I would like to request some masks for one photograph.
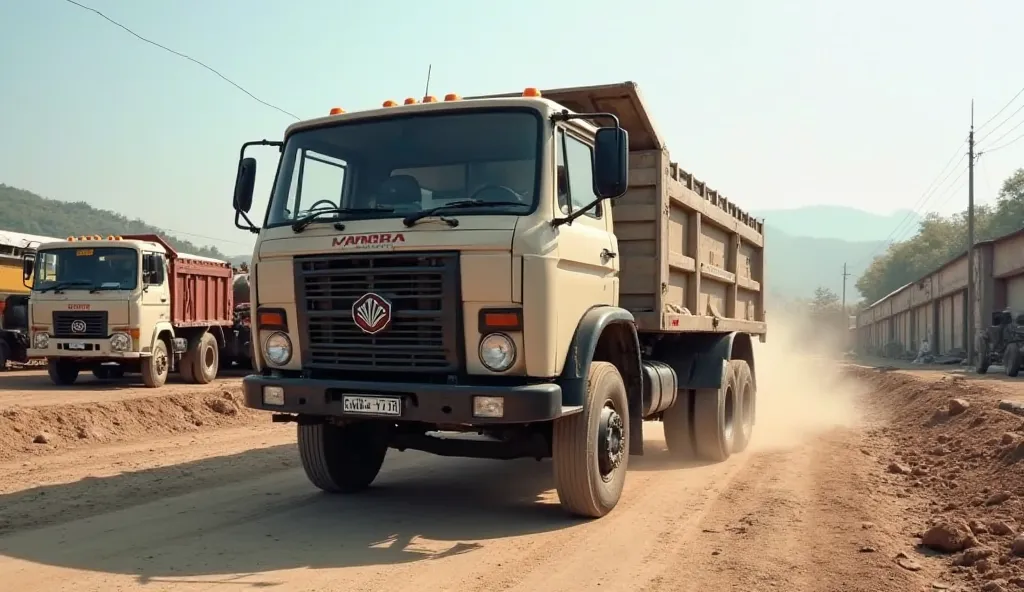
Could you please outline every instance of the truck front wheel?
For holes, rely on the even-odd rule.
[[[162,339],[157,339],[153,347],[151,357],[141,359],[141,372],[144,385],[149,388],[157,388],[163,386],[166,382],[168,376],[170,361],[166,342]]]
[[[629,415],[625,385],[617,368],[609,362],[593,362],[589,369],[586,398],[581,412],[556,419],[553,426],[552,451],[556,488],[562,508],[581,517],[596,518],[604,516],[614,508],[619,500],[624,485],[629,455]]]
[[[1020,371],[1021,363],[1021,354],[1019,344],[1014,342],[1007,345],[1004,357],[1004,370],[1006,375],[1010,377],[1016,377]]]
[[[47,363],[48,374],[51,380],[55,385],[66,386],[74,384],[78,377],[80,371],[78,365],[74,362],[70,360],[50,359]]]
[[[366,489],[374,480],[379,472],[388,449],[387,426],[373,421],[365,421],[341,426],[328,423],[321,423],[298,426],[298,444],[302,465],[310,482],[320,489],[329,493],[353,493]]]

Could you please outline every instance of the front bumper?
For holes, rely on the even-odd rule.
[[[443,424],[468,424],[473,425],[526,423],[552,420],[562,415],[562,389],[558,384],[548,383],[514,386],[436,385],[432,384],[321,380],[294,378],[280,378],[252,375],[242,379],[246,406],[255,409],[285,413],[352,418],[388,419],[398,422],[419,422]],[[373,397],[393,397],[401,399],[401,415],[387,415],[345,412],[343,395],[355,395]],[[480,417],[473,415],[474,397],[503,397],[504,414],[500,417]],[[284,403],[280,405],[264,403],[264,388],[270,386],[281,387],[284,392]]]
[[[108,339],[67,339],[51,337],[48,347],[44,349],[28,348],[28,357],[91,359],[105,359],[114,360],[131,359],[139,359],[143,355],[139,352],[128,351],[124,352],[112,350]],[[71,349],[76,347],[85,349]]]

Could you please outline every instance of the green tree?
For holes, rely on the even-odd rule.
[[[967,211],[946,218],[931,212],[923,218],[915,235],[906,240],[891,244],[885,252],[875,258],[855,284],[857,289],[869,304],[906,285],[932,272],[950,260],[967,251]],[[1000,192],[993,206],[975,206],[976,240],[990,240],[1024,228],[1024,168],[1017,171],[1003,182]]]

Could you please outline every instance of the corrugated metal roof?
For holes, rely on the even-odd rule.
[[[62,240],[57,238],[15,232],[4,230],[0,230],[0,245],[10,246],[17,248],[24,248],[36,246],[40,243],[52,242]]]

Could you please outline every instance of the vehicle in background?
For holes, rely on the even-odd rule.
[[[620,499],[630,455],[644,454],[643,420],[662,420],[669,450],[677,457],[721,461],[748,447],[755,417],[756,382],[752,337],[765,338],[763,224],[673,163],[633,83],[461,99],[455,94],[349,114],[337,107],[327,116],[290,125],[281,141],[243,144],[233,199],[236,226],[259,234],[252,260],[258,372],[243,379],[247,406],[272,412],[274,421],[297,421],[300,456],[310,482],[328,492],[355,492],[372,484],[389,448],[494,459],[551,457],[560,502],[572,514],[600,518]],[[277,146],[282,152],[262,229],[249,220],[257,162],[244,154],[249,145]]]
[[[28,358],[27,353],[29,343],[27,321],[27,307],[29,289],[22,280],[22,259],[26,253],[33,253],[38,244],[59,240],[50,237],[0,230],[0,371],[4,371],[9,364],[27,364],[34,361]]]
[[[1016,377],[1019,373],[1022,363],[1021,350],[1024,343],[1024,313],[1020,314],[1014,319],[1012,312],[1007,309],[992,313],[992,322],[990,326],[980,332],[978,340],[978,361],[975,369],[978,374],[985,374],[991,364],[1002,365],[1007,376]]]
[[[164,385],[171,371],[176,371],[186,383],[208,383],[214,379],[223,364],[244,354],[247,345],[238,343],[241,332],[248,343],[248,329],[237,331],[232,285],[233,273],[229,262],[178,252],[158,235],[95,236],[88,235],[40,245],[37,254],[25,256],[22,278],[32,286],[28,312],[31,340],[28,356],[47,356],[49,376],[56,385],[73,385],[82,370],[91,371],[97,378],[116,378],[128,373],[140,373],[147,388]]]

